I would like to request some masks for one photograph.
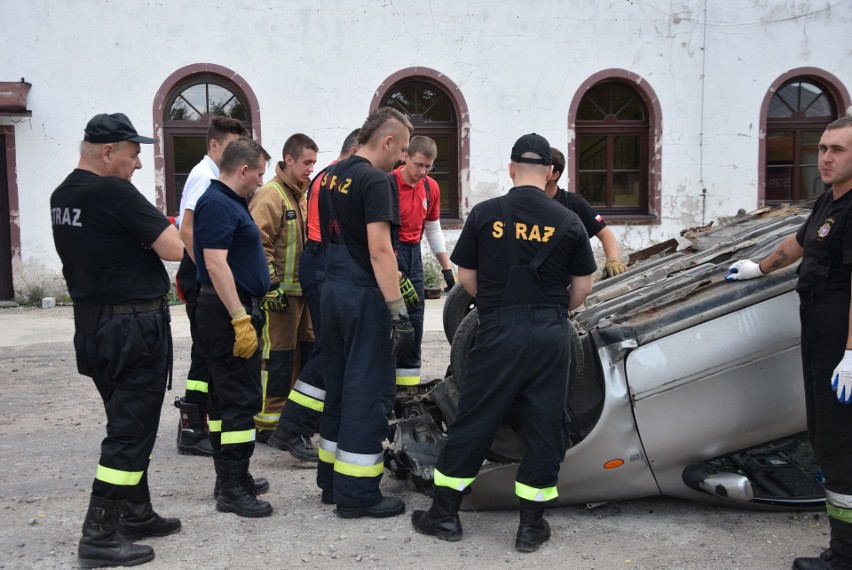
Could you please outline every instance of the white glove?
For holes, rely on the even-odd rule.
[[[744,280],[756,278],[764,275],[758,263],[745,259],[736,262],[729,267],[729,272],[724,279],[731,281],[734,280]]]
[[[843,358],[833,371],[832,376],[832,389],[836,391],[837,397],[840,402],[846,404],[852,403],[852,350],[846,349]]]

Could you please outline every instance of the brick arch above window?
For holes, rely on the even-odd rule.
[[[662,113],[657,95],[644,78],[632,72],[621,69],[607,69],[596,73],[585,80],[576,91],[569,107],[567,126],[569,142],[566,157],[566,187],[569,192],[580,192],[579,181],[577,126],[577,117],[586,96],[594,87],[609,83],[619,83],[626,86],[639,97],[647,115],[643,120],[646,131],[641,150],[643,183],[647,185],[640,213],[619,213],[600,208],[610,223],[653,224],[660,224],[661,180],[661,170],[662,152],[659,144],[662,133]],[[605,119],[600,123],[612,122]]]
[[[398,71],[386,78],[377,88],[370,105],[370,112],[374,111],[388,96],[402,87],[411,87],[417,85],[433,85],[452,103],[454,116],[452,121],[456,134],[455,148],[449,149],[449,156],[455,155],[447,173],[450,178],[449,188],[454,195],[445,197],[446,188],[442,188],[442,226],[446,229],[461,228],[461,213],[469,208],[466,197],[469,184],[470,150],[470,121],[468,107],[459,87],[445,75],[433,69],[424,67],[410,67]],[[418,123],[414,120],[416,133],[430,136],[429,123]],[[440,141],[435,141],[439,143],[439,154],[441,146]],[[437,122],[434,127],[441,128]]]
[[[758,189],[757,204],[778,203],[778,192],[767,192],[767,184],[777,180],[775,174],[768,173],[770,156],[768,133],[774,131],[788,130],[794,140],[792,158],[790,168],[795,172],[786,179],[793,177],[797,181],[805,177],[812,179],[818,176],[815,166],[816,143],[825,125],[835,119],[852,112],[852,103],[848,90],[836,76],[824,70],[813,67],[802,67],[789,70],[778,77],[769,87],[764,97],[760,111],[760,127],[758,159]],[[781,89],[795,83],[811,84],[821,90],[832,115],[809,119],[806,112],[792,113],[789,121],[771,119],[769,116],[773,107],[773,102]],[[804,200],[808,198],[804,189],[791,189],[791,196],[784,202]],[[789,129],[784,128],[783,122],[789,122]],[[780,172],[782,167],[773,167]],[[809,122],[813,128],[808,128]],[[802,155],[807,154],[809,159]]]
[[[213,77],[220,78],[222,82],[235,88],[244,99],[247,105],[247,122],[251,125],[252,135],[257,142],[261,142],[261,131],[260,108],[258,100],[256,96],[246,80],[232,70],[223,66],[209,63],[198,63],[183,67],[170,74],[162,84],[156,93],[153,104],[153,117],[154,131],[157,141],[154,146],[154,164],[156,176],[156,204],[158,208],[165,212],[167,208],[166,156],[163,135],[164,119],[167,111],[166,107],[173,98],[175,90],[191,81],[193,77]]]

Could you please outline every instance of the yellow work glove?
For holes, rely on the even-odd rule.
[[[616,276],[627,271],[627,266],[618,258],[608,258],[605,263],[603,271],[604,278]]]
[[[399,279],[400,290],[406,307],[413,307],[419,305],[421,301],[410,279],[403,273],[401,273]]]
[[[253,356],[258,348],[257,333],[251,322],[251,317],[246,313],[245,308],[241,307],[234,310],[229,313],[232,319],[231,323],[234,329],[235,335],[235,341],[233,351],[234,356],[242,358],[249,358]]]

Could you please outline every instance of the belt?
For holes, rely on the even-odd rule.
[[[100,305],[100,311],[102,316],[150,312],[159,311],[165,308],[167,304],[163,298],[134,303],[111,305]]]
[[[322,251],[322,243],[314,240],[308,239],[305,243],[304,249],[312,252],[313,253],[318,253]]]
[[[242,304],[247,305],[253,305],[259,302],[260,298],[251,296],[241,292],[237,291],[238,298]],[[218,296],[217,292],[212,284],[200,284],[200,291],[203,293]]]

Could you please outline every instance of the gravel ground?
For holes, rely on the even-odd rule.
[[[378,568],[468,569],[524,567],[587,569],[788,569],[794,556],[814,555],[827,545],[828,525],[824,513],[766,513],[727,509],[660,497],[601,505],[555,508],[547,511],[554,537],[536,553],[523,555],[512,549],[518,514],[513,511],[462,512],[465,540],[448,544],[414,533],[407,514],[430,503],[410,482],[384,477],[383,491],[406,498],[407,515],[383,520],[336,518],[332,507],[320,504],[312,465],[298,462],[285,453],[259,444],[251,472],[269,478],[272,490],[264,496],[276,509],[269,519],[245,519],[215,511],[212,495],[214,473],[210,459],[178,455],[175,445],[177,414],[171,403],[175,395],[183,395],[183,379],[188,367],[189,331],[183,309],[173,308],[173,330],[176,351],[174,391],[167,393],[149,474],[155,508],[164,515],[181,517],[183,528],[179,534],[147,541],[157,552],[149,568]],[[0,310],[0,568],[75,568],[76,548],[105,426],[101,403],[90,380],[77,374],[72,347],[73,322],[70,307],[50,309],[8,308]],[[441,300],[428,301],[424,345],[424,378],[442,377],[449,358],[449,348],[441,328]]]

